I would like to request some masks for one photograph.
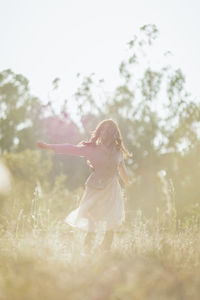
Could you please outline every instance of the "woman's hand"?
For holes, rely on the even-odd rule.
[[[38,141],[37,143],[38,147],[45,149],[48,149],[48,144],[41,141]]]
[[[130,187],[134,184],[136,180],[135,179],[131,179],[126,182],[126,187]]]

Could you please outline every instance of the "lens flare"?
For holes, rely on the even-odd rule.
[[[9,171],[5,165],[0,161],[0,195],[5,195],[9,194],[9,193],[11,189],[11,176]]]

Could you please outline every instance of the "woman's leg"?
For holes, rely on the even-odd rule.
[[[88,232],[85,238],[84,245],[88,248],[86,249],[91,249],[92,245],[93,242],[95,238],[95,234],[96,234],[94,231],[94,222],[92,222],[91,218],[89,219],[88,217]]]
[[[85,238],[84,244],[87,248],[91,248],[94,240],[95,238],[95,232],[88,232]]]
[[[103,242],[102,242],[101,246],[102,246],[107,250],[109,250],[111,247],[113,240],[114,234],[113,230],[107,230],[104,236]]]

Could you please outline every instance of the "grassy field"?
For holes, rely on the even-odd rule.
[[[155,218],[151,220],[145,220],[140,211],[137,212],[132,222],[125,223],[115,235],[111,251],[107,252],[100,250],[99,246],[103,235],[98,234],[93,247],[89,253],[84,249],[83,244],[85,233],[71,230],[62,220],[54,217],[49,210],[43,212],[35,196],[32,205],[32,211],[27,215],[21,209],[17,216],[12,218],[1,216],[2,222],[0,233],[1,237],[0,260],[0,300],[32,300],[39,299],[53,300],[57,299],[62,300],[86,300],[117,300],[122,299],[129,300],[149,300],[200,299],[200,235],[197,223],[174,226],[171,215],[163,221],[164,216]]]
[[[126,221],[115,234],[113,243],[110,251],[106,251],[100,247],[104,234],[99,232],[90,251],[84,249],[84,240],[86,233],[78,230],[73,230],[64,221],[65,215],[74,207],[78,205],[83,189],[81,188],[76,192],[67,193],[58,185],[48,193],[43,193],[38,185],[30,194],[30,198],[26,198],[25,187],[22,192],[23,184],[17,185],[13,190],[1,203],[0,226],[0,300],[107,300],[200,300],[200,238],[198,216],[179,221],[173,199],[173,190],[165,179],[162,183],[164,193],[166,197],[166,205],[161,212],[158,208],[154,217],[146,219],[141,210],[133,212],[126,211]]]

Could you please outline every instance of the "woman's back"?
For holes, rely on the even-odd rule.
[[[91,154],[89,158],[91,164],[93,168],[93,172],[90,175],[86,182],[86,184],[94,187],[99,187],[101,186],[102,188],[114,177],[118,174],[118,167],[119,163],[122,158],[122,154],[121,150],[115,149],[117,148],[110,149],[106,147],[102,144],[99,144],[95,146],[92,146],[92,150],[90,152]],[[100,185],[98,184],[101,183]]]
[[[118,165],[122,154],[121,150],[115,149],[110,149],[101,144],[97,145],[96,145],[91,152],[91,155],[89,159],[93,167],[97,173],[107,173],[111,174],[117,171]]]

